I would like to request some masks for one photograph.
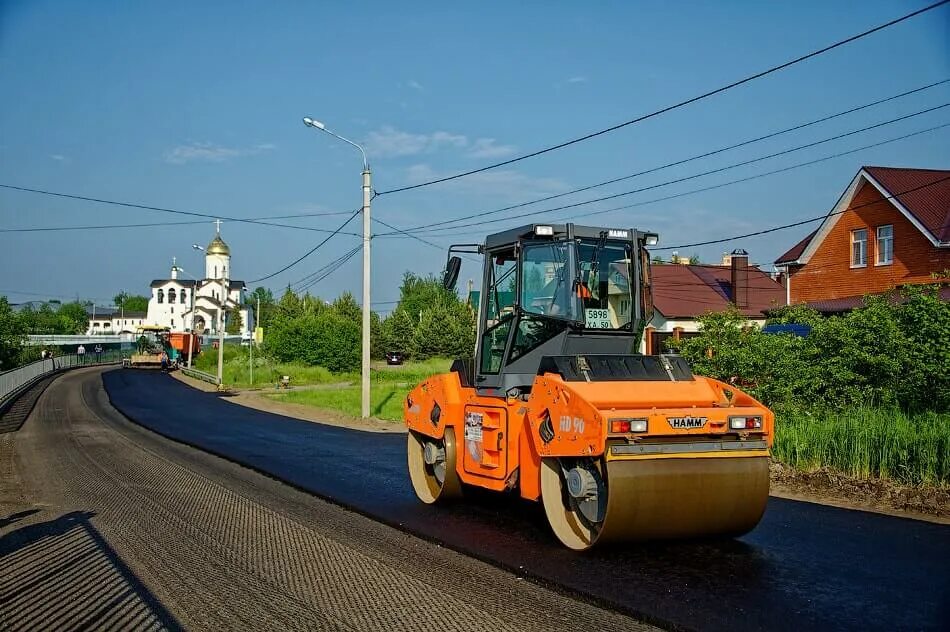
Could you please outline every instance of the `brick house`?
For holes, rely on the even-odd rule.
[[[781,284],[757,267],[748,263],[748,254],[738,249],[729,256],[729,265],[653,264],[652,269],[652,288],[655,313],[645,330],[640,349],[644,354],[654,354],[667,351],[664,344],[668,338],[679,339],[696,335],[699,330],[698,317],[709,312],[723,312],[734,305],[750,324],[764,324],[768,310],[785,305],[785,291]]]
[[[819,227],[775,261],[775,267],[785,272],[787,300],[790,304],[805,303],[829,313],[844,311],[860,305],[863,295],[882,293],[899,286],[932,282],[932,274],[950,269],[950,171],[878,167],[862,167]]]

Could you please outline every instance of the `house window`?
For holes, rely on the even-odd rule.
[[[160,289],[157,292],[157,303],[161,304],[162,303],[164,302],[164,291]]]
[[[876,228],[877,250],[876,265],[890,265],[893,261],[893,225],[883,225]]]
[[[868,233],[867,229],[858,229],[851,231],[851,268],[867,266],[867,245]]]

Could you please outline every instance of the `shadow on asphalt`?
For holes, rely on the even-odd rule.
[[[180,624],[134,574],[91,523],[92,512],[72,512],[48,521],[26,525],[4,534],[0,539],[0,618],[3,629],[120,629],[181,630]],[[34,509],[0,517],[0,527],[16,523],[38,511]]]

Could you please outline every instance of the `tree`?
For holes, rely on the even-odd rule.
[[[56,333],[67,334],[80,334],[85,332],[89,326],[89,314],[83,304],[77,301],[61,305],[57,315]]]
[[[421,313],[424,309],[449,302],[459,302],[456,293],[446,290],[443,286],[441,280],[431,275],[423,277],[407,271],[404,275],[400,291],[400,298],[397,308],[403,310],[413,318],[414,322],[418,322]]]
[[[256,287],[250,295],[248,301],[251,306],[258,310],[258,315],[256,323],[258,327],[269,327],[274,316],[276,308],[276,302],[273,294],[271,290],[265,287]]]
[[[415,323],[412,317],[404,310],[396,308],[383,322],[381,335],[383,339],[384,352],[401,352],[407,357],[414,356],[414,345]]]
[[[689,259],[689,264],[692,265],[698,265],[702,262],[698,254],[693,254]]]
[[[125,311],[140,312],[146,312],[148,308],[149,297],[138,295],[132,295],[125,291],[120,291],[114,298],[114,305],[119,309],[124,309]]]
[[[17,315],[13,310],[5,296],[0,296],[0,370],[8,370],[14,368],[18,363],[18,359],[26,341],[26,336]]]
[[[241,333],[243,328],[243,321],[240,310],[236,307],[229,310],[226,317],[226,324],[225,329],[226,333],[232,335]]]

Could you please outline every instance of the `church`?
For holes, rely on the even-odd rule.
[[[169,279],[154,279],[150,285],[151,289],[146,320],[147,324],[168,327],[173,331],[194,331],[200,334],[217,335],[219,326],[227,329],[233,318],[240,317],[240,334],[246,338],[254,328],[254,314],[252,306],[245,304],[245,293],[247,289],[243,281],[230,279],[231,250],[220,236],[220,221],[218,221],[215,236],[205,249],[205,278],[200,280],[186,280],[179,277],[183,271],[173,258]],[[222,323],[222,311],[225,317]]]

